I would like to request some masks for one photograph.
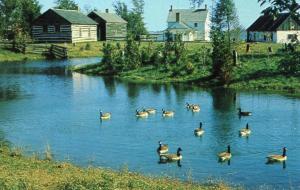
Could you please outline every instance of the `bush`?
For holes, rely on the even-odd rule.
[[[298,72],[300,72],[300,51],[296,52],[286,55],[287,56],[280,61],[279,69],[286,73],[294,74]]]
[[[91,50],[91,46],[90,43],[87,43],[85,47],[85,50]]]
[[[188,75],[189,74],[193,74],[195,72],[195,68],[193,64],[190,62],[186,64],[185,69]]]

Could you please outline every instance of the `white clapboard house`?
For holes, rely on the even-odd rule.
[[[171,6],[168,17],[167,22],[168,26],[166,32],[173,38],[173,40],[176,35],[180,35],[181,36],[183,41],[210,41],[210,19],[209,12],[206,5],[204,9],[175,9]]]

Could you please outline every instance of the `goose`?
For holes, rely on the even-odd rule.
[[[284,146],[282,155],[271,155],[267,156],[268,162],[283,162],[287,160],[287,156],[286,154],[287,148],[285,147]]]
[[[102,113],[104,112],[100,111],[100,119],[105,120],[107,120],[111,118],[111,113],[106,112],[108,113]]]
[[[174,115],[174,111],[165,111],[163,108],[162,110],[162,115],[165,117],[173,117]]]
[[[227,150],[228,151],[219,153],[218,158],[219,156],[219,160],[223,162],[223,161],[230,160],[232,156],[231,151],[230,145],[228,145]]]
[[[192,109],[194,105],[195,104],[192,104],[186,103],[186,108],[188,109]]]
[[[149,114],[155,114],[156,113],[156,109],[150,108],[146,108],[148,109],[143,109],[143,111],[148,113]]]
[[[174,161],[178,161],[182,159],[182,157],[181,153],[182,149],[180,147],[177,149],[177,153],[175,154],[164,154],[160,156],[160,159],[163,161],[167,161],[171,162]]]
[[[200,106],[199,105],[195,105],[192,107],[192,111],[195,112],[200,112]]]
[[[204,133],[205,132],[202,128],[202,122],[200,122],[200,124],[199,128],[198,128],[194,130],[194,134],[197,136],[202,136]]]
[[[252,112],[242,112],[240,107],[239,109],[238,107],[238,109],[239,113],[238,111],[239,116],[251,116],[252,114]]]
[[[136,110],[136,116],[139,117],[148,117],[149,113],[148,115],[148,112],[144,111],[140,111]]]
[[[242,136],[249,136],[251,133],[251,129],[249,129],[249,126],[247,122],[246,128],[244,128],[239,131],[241,137]]]
[[[159,141],[159,147],[157,149],[158,154],[162,155],[163,154],[167,153],[168,151],[168,145],[164,144],[163,145],[161,141]]]

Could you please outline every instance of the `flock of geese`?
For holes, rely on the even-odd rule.
[[[182,150],[179,146],[176,153],[174,154],[169,153],[169,148],[167,144],[163,144],[160,140],[159,142],[159,147],[157,148],[157,152],[160,158],[160,161],[164,163],[169,162],[179,161],[183,158],[181,154]],[[267,156],[267,163],[282,162],[286,161],[287,159],[287,155],[286,153],[287,149],[285,146],[283,149],[283,153],[280,155],[271,155]],[[136,117],[141,118],[145,118],[149,116],[150,115],[156,114],[156,109],[150,108],[146,109],[144,108],[141,110],[136,110]],[[220,162],[229,161],[232,157],[230,144],[229,146],[228,144],[227,149],[227,150],[218,154],[219,160]],[[251,130],[249,127],[248,123],[247,123],[246,127],[241,129],[238,134],[243,137],[247,137],[251,134]],[[192,104],[186,103],[186,107],[187,109],[192,111],[193,112],[200,112],[200,105],[196,104]],[[199,127],[194,130],[194,134],[199,137],[203,135],[204,135],[205,131],[202,127],[202,123],[201,121]],[[176,114],[175,113],[174,111],[167,111],[163,109],[162,110],[162,116],[165,117],[172,117]],[[111,117],[111,113],[104,113],[100,110],[100,119],[103,120],[109,120]],[[240,117],[247,116],[251,116],[253,112],[246,112],[241,110],[241,108],[238,108],[238,116]]]

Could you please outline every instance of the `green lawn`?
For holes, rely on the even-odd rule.
[[[41,190],[46,189],[61,190],[78,190],[121,189],[148,189],[150,190],[157,189],[161,190],[166,189],[172,189],[207,190],[226,190],[231,189],[229,186],[221,182],[208,182],[204,184],[199,184],[191,182],[182,182],[174,179],[163,177],[148,177],[135,173],[130,172],[125,168],[119,171],[113,171],[108,169],[98,168],[83,168],[77,167],[68,163],[62,163],[37,159],[37,156],[28,157],[24,157],[17,151],[12,151],[4,147],[0,147],[0,190],[15,190],[32,189]]]

